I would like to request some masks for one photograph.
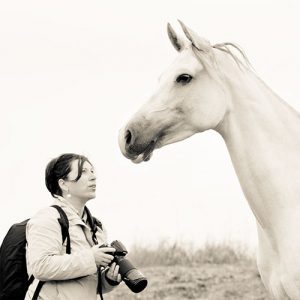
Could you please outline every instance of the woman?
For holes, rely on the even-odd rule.
[[[97,300],[104,293],[111,291],[121,280],[118,264],[111,263],[115,249],[111,247],[98,247],[107,243],[106,231],[101,227],[101,222],[97,221],[97,231],[92,230],[85,204],[96,196],[96,176],[93,166],[85,156],[74,154],[63,154],[49,162],[46,169],[45,180],[48,190],[55,199],[53,204],[61,207],[67,215],[69,223],[69,231],[71,246],[71,254],[66,254],[66,241],[62,245],[62,230],[58,221],[59,213],[55,208],[49,206],[41,210],[28,222],[26,230],[27,248],[26,255],[28,276],[33,275],[35,279],[28,289],[25,300],[32,299],[39,281],[46,281],[39,293],[38,299],[89,300]]]

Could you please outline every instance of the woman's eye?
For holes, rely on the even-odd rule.
[[[82,173],[84,173],[88,171],[88,169],[84,168],[82,169]],[[94,174],[96,172],[92,169],[89,171]]]
[[[179,75],[176,79],[176,82],[179,83],[183,85],[187,84],[191,81],[193,77],[191,75],[187,74],[183,74]]]

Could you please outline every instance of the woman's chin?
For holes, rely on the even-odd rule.
[[[95,198],[96,198],[96,192],[91,192],[87,195],[86,199],[89,200],[91,200]]]

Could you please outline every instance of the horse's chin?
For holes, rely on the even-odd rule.
[[[152,153],[151,153],[146,156],[145,157],[145,153],[143,153],[139,155],[135,158],[131,159],[132,162],[136,164],[140,164],[138,163],[149,161],[152,155]]]
[[[157,140],[152,140],[147,147],[144,152],[141,153],[135,157],[130,159],[132,162],[137,164],[143,162],[149,161],[152,156],[154,149],[157,148]]]

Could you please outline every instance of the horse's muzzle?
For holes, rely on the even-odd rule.
[[[151,157],[153,150],[155,149],[156,141],[152,140],[148,142],[144,142],[140,143],[139,144],[138,139],[131,130],[128,129],[124,130],[124,129],[120,131],[119,136],[119,143],[120,149],[123,155],[127,158],[131,160],[136,163],[139,163],[143,161],[148,161]]]

